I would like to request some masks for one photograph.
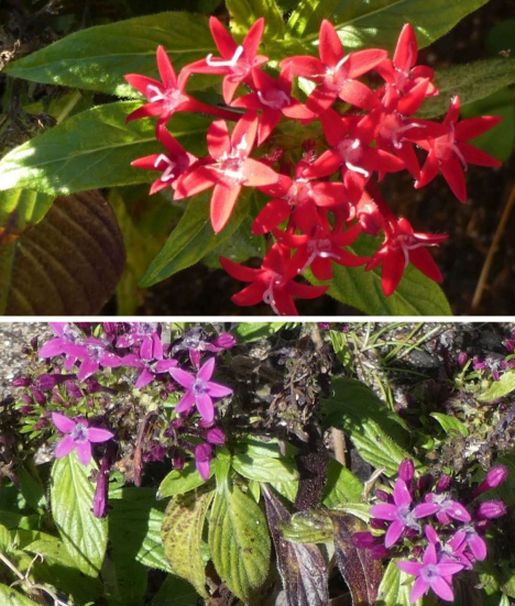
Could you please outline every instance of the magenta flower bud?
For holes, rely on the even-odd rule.
[[[415,472],[413,461],[410,459],[404,459],[400,464],[398,470],[398,477],[405,481],[409,486],[414,477],[414,470]]]
[[[380,500],[386,502],[390,501],[391,496],[389,493],[383,490],[379,489],[378,488],[375,492],[376,497]]]
[[[435,489],[437,493],[443,492],[449,489],[451,483],[451,479],[448,475],[444,474],[439,478],[437,482],[436,487]]]
[[[457,357],[457,362],[459,367],[462,368],[463,368],[468,360],[468,354],[465,352],[460,352]]]
[[[484,480],[477,486],[473,492],[474,497],[479,495],[485,492],[496,488],[502,484],[507,479],[508,473],[508,468],[504,465],[500,464],[494,466],[488,471]]]
[[[179,470],[183,469],[185,463],[184,458],[182,455],[177,452],[175,452],[172,458],[172,464],[173,468]]]
[[[208,443],[213,444],[224,444],[225,440],[225,435],[222,429],[218,427],[213,427],[208,429],[206,433],[206,439]]]
[[[236,345],[236,339],[230,333],[224,332],[217,336],[213,343],[217,347],[224,349],[230,349]]]
[[[102,458],[100,469],[98,473],[97,478],[92,510],[96,518],[104,518],[107,514],[108,483],[109,473],[109,465],[107,457]]]
[[[504,502],[500,500],[488,500],[480,503],[477,512],[477,516],[482,519],[493,519],[501,517],[505,515],[507,511],[507,508]]]
[[[30,386],[32,382],[30,378],[26,376],[17,376],[19,377],[15,377],[12,381],[12,386],[17,387],[25,387]]]
[[[377,542],[375,537],[371,533],[367,532],[357,532],[352,535],[352,544],[356,547],[361,549],[365,549],[373,547]]]
[[[37,389],[33,389],[32,391],[32,395],[35,402],[41,405],[45,403],[46,402],[46,398],[43,392]]]
[[[21,407],[20,411],[22,415],[28,415],[32,413],[33,411],[33,410],[32,406],[26,405]]]

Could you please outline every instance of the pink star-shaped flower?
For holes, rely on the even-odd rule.
[[[92,456],[92,443],[100,443],[105,442],[113,438],[114,434],[107,430],[90,426],[87,420],[81,419],[76,421],[59,413],[54,412],[52,415],[52,421],[55,426],[65,436],[56,444],[55,453],[56,458],[61,458],[76,450],[79,461],[86,466],[90,463]]]

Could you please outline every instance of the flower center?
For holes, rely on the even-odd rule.
[[[358,165],[363,160],[363,149],[362,144],[359,138],[352,139],[348,138],[341,141],[337,146],[337,150],[341,156],[345,165],[349,170],[361,174],[367,178],[370,176],[370,172]]]
[[[171,180],[175,178],[175,172],[176,162],[173,161],[164,154],[159,154],[154,162],[153,166],[157,169],[162,170],[162,166],[164,165],[164,169],[160,178],[161,181],[166,182]],[[147,332],[142,334],[148,334]]]
[[[279,110],[281,109],[290,103],[290,98],[284,91],[280,89],[275,88],[269,90],[264,93],[258,90],[257,95],[261,103],[273,109]]]
[[[228,152],[224,152],[213,168],[229,179],[238,183],[245,181],[245,177],[243,174],[243,166],[247,153],[247,143],[245,135],[244,135],[239,143]]]
[[[288,191],[285,198],[291,206],[304,203],[313,197],[312,187],[308,180],[308,179],[299,178],[293,182]]]
[[[182,92],[177,88],[162,90],[157,85],[147,85],[145,93],[150,102],[155,102],[162,101],[166,110],[173,111],[184,99]]]
[[[74,442],[82,443],[88,441],[88,427],[84,424],[79,422],[75,426],[71,433],[71,436]]]
[[[196,379],[194,383],[193,382],[192,390],[195,395],[200,395],[206,393],[208,390],[207,386],[204,381],[200,379]]]
[[[429,583],[436,578],[440,576],[438,570],[437,566],[433,564],[427,564],[422,568],[421,572],[421,576],[423,580]]]

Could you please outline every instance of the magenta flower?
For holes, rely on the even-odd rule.
[[[409,574],[417,577],[410,593],[410,601],[414,603],[431,589],[438,596],[443,600],[451,602],[455,599],[451,583],[452,575],[462,570],[464,567],[461,563],[438,560],[436,549],[434,544],[430,543],[425,549],[422,562],[406,561],[397,562],[398,567],[403,571]]]
[[[215,414],[213,399],[228,396],[232,394],[232,389],[217,383],[210,381],[214,371],[215,363],[215,357],[210,358],[201,366],[196,375],[178,368],[171,368],[169,371],[174,380],[187,390],[179,402],[176,407],[176,412],[188,414],[195,406],[204,421],[209,424],[213,422]]]
[[[449,495],[445,493],[440,494],[430,493],[425,497],[426,503],[422,505],[428,505],[433,504],[435,507],[431,513],[435,513],[439,522],[444,525],[451,523],[451,519],[466,523],[471,522],[471,515],[463,505],[457,501],[451,499]]]
[[[404,531],[410,529],[421,533],[421,527],[417,519],[430,515],[434,512],[434,508],[432,504],[422,504],[413,509],[411,505],[412,501],[412,496],[404,480],[398,478],[395,483],[393,493],[393,499],[394,503],[388,503],[378,504],[372,507],[370,512],[373,517],[382,520],[386,520],[391,522],[385,536],[385,547],[388,548],[397,543]]]
[[[62,458],[70,453],[71,451],[76,450],[79,461],[84,465],[88,465],[92,457],[92,443],[100,443],[105,442],[113,438],[114,434],[107,430],[94,427],[90,427],[88,421],[83,419],[76,421],[58,413],[53,412],[52,415],[52,421],[55,426],[65,436],[56,444],[55,453],[56,458]]]

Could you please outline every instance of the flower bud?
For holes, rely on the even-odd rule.
[[[398,470],[398,477],[402,479],[408,486],[414,478],[414,465],[412,459],[404,459],[400,464]]]
[[[506,514],[507,510],[506,506],[504,502],[500,500],[490,500],[488,501],[484,501],[480,503],[477,512],[477,517],[484,519],[493,519],[501,517]]]
[[[26,387],[30,385],[31,385],[31,380],[29,377],[25,376],[18,376],[13,379],[11,383],[13,387]]]
[[[461,368],[463,368],[468,360],[468,354],[465,352],[460,352],[458,355],[457,360],[458,366]]]
[[[504,483],[507,478],[508,474],[508,468],[504,465],[500,464],[494,466],[488,471],[484,480],[476,488],[473,493],[474,497],[479,495],[489,490],[495,489],[503,483]]]
[[[449,489],[451,483],[451,479],[448,475],[444,474],[437,480],[436,489],[435,487],[436,492],[440,493],[445,491]]]
[[[213,343],[217,347],[224,349],[230,349],[236,345],[236,339],[230,333],[224,332],[217,336]]]

